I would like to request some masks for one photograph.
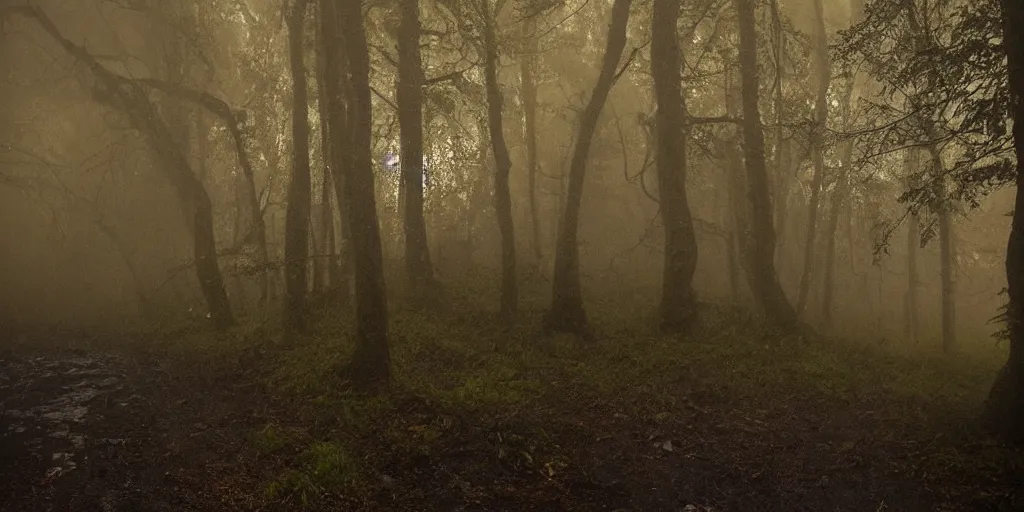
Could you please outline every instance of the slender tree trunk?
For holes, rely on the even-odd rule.
[[[323,117],[327,158],[338,218],[339,229],[338,250],[331,273],[332,287],[342,309],[349,306],[351,297],[352,273],[350,252],[351,238],[350,233],[348,203],[344,186],[348,168],[347,149],[348,130],[343,78],[345,64],[341,38],[338,34],[339,18],[335,0],[319,0],[319,50],[322,67],[322,94],[325,104]]]
[[[775,64],[774,100],[775,118],[776,124],[774,131],[775,153],[774,157],[775,189],[775,227],[781,241],[785,233],[785,224],[789,190],[790,144],[783,136],[784,108],[783,83],[785,79],[785,63],[786,53],[785,34],[782,28],[781,18],[778,4],[778,0],[772,0],[770,6],[773,32],[776,39],[773,49]]]
[[[351,368],[353,381],[359,388],[372,389],[386,384],[390,377],[390,353],[388,341],[388,311],[383,270],[381,241],[375,201],[373,162],[371,151],[372,121],[369,76],[370,71],[369,54],[360,0],[339,0],[337,5],[342,22],[339,32],[343,39],[347,63],[348,137],[347,149],[351,158],[344,188],[349,209],[349,219],[354,267],[356,299],[356,347]]]
[[[1009,300],[1006,311],[1006,315],[1009,338],[1009,357],[994,383],[986,404],[985,419],[992,430],[1004,437],[1019,441],[1024,439],[1024,323],[1024,229],[1024,187],[1020,186],[1024,181],[1024,33],[1020,29],[1024,24],[1024,4],[1016,0],[1001,0],[1004,41],[1003,45],[1008,57],[1014,142],[1017,159],[1017,186],[1012,226],[1007,246],[1006,267]]]
[[[323,25],[328,22],[323,7],[318,5],[317,14],[319,22],[317,26],[316,76],[317,82],[317,106],[320,129],[321,189],[320,205],[321,246],[318,252],[325,257],[317,259],[316,267],[320,278],[314,278],[314,288],[319,292],[329,292],[332,280],[337,280],[336,268],[336,259],[334,255],[334,216],[330,197],[332,189],[330,165],[330,145],[328,87],[326,83],[326,57],[324,49],[326,42],[326,35]]]
[[[918,255],[917,255],[921,240],[919,225],[919,216],[915,213],[911,212],[908,219],[907,252],[907,272],[908,270],[906,328],[908,341],[915,344],[919,342],[919,324],[918,319],[919,299],[918,295],[919,281],[917,263]],[[909,177],[914,175],[917,171],[917,149],[908,149],[905,154],[904,165],[904,175]]]
[[[314,289],[320,292],[324,292],[330,288],[331,255],[333,248],[333,236],[334,228],[333,223],[332,206],[330,197],[331,186],[329,172],[324,154],[322,158],[321,177],[322,184],[320,201],[319,220],[321,235],[319,239],[318,256],[316,263],[319,273],[318,279],[314,280]]]
[[[941,319],[942,347],[944,352],[948,353],[955,349],[956,344],[955,335],[955,284],[954,280],[955,264],[955,254],[952,242],[953,232],[949,201],[946,197],[945,174],[938,147],[933,143],[928,145],[928,150],[931,163],[931,173],[935,188],[936,198],[932,205],[932,210],[937,214],[939,231],[938,238],[940,253],[941,301]]]
[[[949,353],[956,349],[957,344],[956,340],[955,275],[955,247],[953,243],[954,234],[953,229],[952,217],[948,203],[944,203],[938,212],[940,256],[941,265],[942,305],[942,344],[944,353]]]
[[[734,0],[738,13],[740,63],[742,90],[744,148],[747,173],[748,196],[751,204],[752,236],[751,272],[749,276],[753,292],[765,314],[775,323],[784,327],[794,327],[798,322],[797,315],[778,282],[774,262],[775,237],[765,158],[764,141],[759,111],[758,92],[757,40],[754,0]]]
[[[484,19],[484,35],[485,55],[484,70],[488,109],[488,129],[495,160],[494,194],[495,208],[501,240],[501,293],[499,317],[505,321],[511,321],[518,312],[518,289],[516,263],[516,250],[509,184],[509,176],[512,165],[504,137],[502,119],[502,99],[497,80],[498,50],[494,26],[498,12],[492,12],[489,0],[480,0]]]
[[[843,151],[848,155],[843,160],[845,166],[838,180],[831,202],[826,233],[827,244],[823,284],[822,309],[822,323],[825,329],[830,329],[832,322],[834,291],[834,274],[838,223],[842,210],[843,205],[849,192],[849,156],[852,152],[852,143],[847,141],[846,146],[850,148]]]
[[[907,326],[908,341],[917,344],[920,338],[919,331],[918,313],[919,307],[919,278],[917,264],[917,254],[920,241],[919,219],[916,214],[911,214],[908,220],[907,261],[908,276],[907,305],[908,309],[906,322]]]
[[[660,326],[663,331],[678,333],[692,325],[696,314],[696,299],[691,285],[697,262],[697,248],[686,189],[688,129],[686,125],[687,111],[682,85],[680,50],[676,29],[681,7],[680,0],[653,0],[651,34],[652,34],[651,61],[655,95],[657,103],[656,120],[657,145],[656,160],[658,175],[660,208],[663,220],[665,246],[664,253],[663,284],[660,308]]]
[[[422,88],[424,80],[420,50],[419,0],[404,0],[398,3],[401,17],[398,33],[398,52],[399,56],[396,97],[401,139],[400,157],[404,213],[404,244],[406,269],[414,304],[421,306],[427,305],[435,298],[433,293],[437,285],[434,278],[423,211],[423,149]]]
[[[812,181],[806,228],[803,267],[800,281],[797,305],[797,314],[802,316],[807,301],[814,269],[815,256],[817,244],[816,236],[819,205],[825,171],[824,152],[825,154],[824,137],[827,126],[828,104],[827,96],[830,82],[830,68],[828,54],[826,30],[824,18],[822,0],[813,0],[816,22],[814,58],[817,78],[817,92],[815,108],[815,125],[811,140],[814,171]]]
[[[854,145],[854,139],[847,139],[842,142],[840,156],[842,168],[833,194],[826,233],[827,243],[822,303],[822,325],[829,330],[832,326],[832,319],[834,295],[834,279],[839,217],[843,214],[844,207],[853,186],[853,172],[852,165]],[[842,109],[843,129],[849,131],[852,125],[852,101],[854,92],[856,75],[851,70],[847,77],[847,81]],[[858,19],[859,11],[854,10],[854,22]]]
[[[946,197],[945,174],[940,151],[935,141],[938,139],[932,119],[920,118],[919,121],[927,139],[927,147],[932,165],[931,174],[937,184],[935,190],[937,198],[931,206],[939,218],[940,269],[942,285],[942,349],[947,353],[955,347],[955,308],[954,271],[953,262],[955,258],[951,239],[952,233],[952,221],[950,217],[950,204]],[[914,49],[919,52],[927,51],[930,45],[927,24],[923,24],[919,18],[919,14],[912,0],[904,0],[908,18],[908,24],[914,37]],[[929,85],[938,79],[937,70],[929,68],[926,78]],[[916,110],[918,105],[910,105]]]
[[[296,0],[288,20],[290,71],[293,84],[292,127],[293,147],[292,170],[288,191],[288,201],[286,210],[284,251],[286,296],[284,312],[284,325],[287,331],[302,332],[306,330],[306,298],[308,283],[307,276],[311,182],[310,178],[308,100],[306,72],[304,62],[304,23],[306,16],[307,0]]]
[[[729,221],[732,227],[732,232],[728,254],[732,284],[733,296],[737,303],[743,302],[740,292],[739,275],[741,268],[748,276],[752,271],[749,265],[753,251],[749,231],[749,206],[746,201],[746,186],[745,171],[741,155],[736,148],[739,144],[740,133],[738,129],[723,145],[722,154],[728,170],[727,179]],[[725,98],[727,115],[734,118],[739,116],[741,98],[741,93],[735,85],[734,72],[730,67],[725,74]]]
[[[534,263],[539,266],[543,257],[542,253],[538,202],[537,193],[537,176],[539,172],[537,137],[537,88],[534,75],[536,64],[537,45],[534,18],[530,17],[524,22],[523,35],[525,42],[524,54],[520,61],[520,65],[522,84],[522,97],[525,121],[524,126],[527,155],[529,205]]]
[[[219,267],[216,251],[216,246],[213,225],[212,205],[205,189],[196,179],[191,192],[193,212],[194,254],[197,274],[203,295],[206,300],[212,320],[216,327],[223,328],[229,327],[235,324]]]
[[[571,333],[587,336],[589,331],[586,313],[583,306],[579,270],[578,237],[579,217],[587,162],[592,141],[602,111],[614,81],[620,58],[626,44],[626,32],[632,0],[614,0],[606,48],[600,73],[592,94],[582,114],[579,131],[570,164],[569,179],[564,212],[559,230],[555,261],[552,304],[544,320],[545,328],[550,331]]]

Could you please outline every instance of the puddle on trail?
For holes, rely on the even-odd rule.
[[[5,444],[20,446],[31,453],[46,469],[39,477],[44,482],[51,482],[78,467],[88,440],[84,427],[89,421],[94,404],[108,393],[121,389],[124,376],[116,369],[120,366],[113,358],[89,358],[85,357],[63,358],[36,357],[25,359],[0,361],[0,434]],[[93,442],[106,443],[118,440],[101,439]]]

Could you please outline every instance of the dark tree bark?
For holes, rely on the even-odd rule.
[[[400,149],[401,174],[404,200],[404,210],[405,262],[413,303],[422,307],[434,300],[436,285],[430,255],[423,210],[423,154],[422,87],[424,82],[420,46],[419,0],[403,0],[398,2],[401,19],[398,32],[398,65],[396,97],[401,140]]]
[[[920,302],[918,293],[919,277],[917,266],[917,252],[920,242],[919,217],[915,214],[911,214],[908,220],[907,260],[908,278],[906,328],[908,341],[917,344],[920,338],[919,331],[918,311]]]
[[[338,31],[340,22],[336,5],[337,0],[319,0],[319,39],[318,50],[322,67],[322,94],[324,102],[324,125],[327,160],[330,172],[332,189],[337,206],[339,227],[338,251],[331,272],[333,293],[337,294],[339,305],[343,308],[350,306],[352,263],[349,250],[351,243],[348,206],[344,185],[348,167],[346,152],[348,130],[343,78],[345,63],[341,40]]]
[[[956,294],[954,272],[955,274],[955,247],[953,243],[954,234],[950,207],[947,200],[939,206],[938,217],[940,254],[942,333],[943,352],[950,353],[957,347],[956,336],[956,313],[955,298]]]
[[[553,283],[553,295],[551,307],[544,320],[545,328],[550,331],[571,333],[587,336],[589,330],[587,318],[583,305],[579,272],[578,235],[579,219],[587,161],[593,137],[602,111],[614,81],[618,63],[625,46],[631,0],[614,0],[607,43],[601,69],[593,92],[581,116],[580,126],[570,163],[569,176],[564,212],[558,232]]]
[[[786,52],[785,35],[782,26],[778,0],[772,0],[770,4],[770,11],[775,41],[773,48],[775,64],[774,98],[775,106],[775,114],[774,141],[776,146],[774,154],[775,212],[775,226],[780,238],[780,247],[786,231],[785,227],[790,181],[790,142],[784,139],[783,125],[784,119],[784,107],[783,84],[785,77],[785,64]]]
[[[779,284],[774,263],[775,235],[765,158],[764,141],[758,103],[757,39],[754,0],[734,0],[738,13],[740,66],[741,72],[743,116],[744,149],[747,172],[747,184],[751,216],[751,242],[749,279],[751,288],[761,308],[771,321],[783,327],[795,327],[798,322],[796,313]]]
[[[828,106],[827,96],[830,82],[830,68],[822,0],[813,0],[816,23],[814,57],[817,79],[815,110],[815,123],[811,140],[813,165],[814,169],[811,186],[811,193],[807,213],[803,268],[799,285],[797,308],[798,315],[802,315],[805,309],[814,270],[815,255],[817,246],[817,223],[819,211],[819,205],[825,171],[825,156],[824,137],[827,126]]]
[[[750,209],[746,201],[746,186],[745,171],[740,153],[736,148],[740,141],[740,130],[736,130],[727,141],[723,141],[722,156],[727,168],[728,211],[730,215],[729,221],[732,227],[732,234],[727,256],[730,267],[731,289],[737,304],[742,302],[741,288],[739,284],[739,274],[741,269],[749,276],[751,271],[750,267],[752,247],[749,229],[750,223],[749,219]],[[729,69],[726,73],[724,81],[724,92],[727,116],[734,118],[739,116],[741,93],[735,85],[734,69]]]
[[[530,17],[524,23],[523,36],[526,42],[524,52],[520,62],[522,85],[522,98],[525,122],[524,126],[527,155],[528,187],[532,242],[535,265],[539,265],[543,258],[541,243],[539,212],[537,193],[537,176],[539,172],[537,137],[537,87],[534,74],[536,67],[538,47],[536,39],[534,18]]]
[[[329,126],[328,89],[325,78],[326,57],[324,49],[326,44],[324,26],[327,20],[322,6],[318,4],[316,16],[319,21],[316,31],[317,42],[316,59],[317,108],[319,121],[320,135],[321,178],[322,184],[320,200],[320,223],[322,234],[320,238],[321,246],[317,249],[320,256],[314,264],[313,288],[315,292],[328,293],[331,288],[331,280],[337,280],[336,266],[337,262],[334,253],[334,216],[331,202],[332,184],[330,166],[331,150]]]
[[[1006,267],[1009,300],[1006,311],[1006,317],[1010,343],[1009,358],[994,383],[986,405],[986,420],[993,431],[1004,437],[1017,441],[1024,441],[1024,323],[1024,229],[1024,171],[1024,32],[1020,31],[1024,24],[1024,4],[1016,0],[1001,0],[1004,46],[1008,58],[1014,143],[1017,159],[1016,192],[1012,226],[1007,246]]]
[[[942,347],[944,352],[949,353],[956,347],[955,318],[955,283],[954,279],[955,265],[955,248],[952,243],[953,231],[951,211],[951,206],[947,197],[945,170],[941,160],[941,155],[936,144],[932,143],[927,146],[931,163],[931,172],[935,185],[935,200],[930,206],[938,218],[938,236],[940,259],[941,300],[941,321]],[[927,130],[929,139],[934,140],[934,131],[929,124]]]
[[[333,233],[333,221],[332,208],[330,202],[331,189],[329,175],[329,154],[330,148],[327,121],[328,115],[325,94],[324,71],[324,53],[322,49],[324,44],[324,36],[322,28],[323,21],[319,21],[316,27],[316,50],[314,64],[317,95],[316,109],[318,114],[320,139],[319,152],[321,164],[321,180],[320,207],[318,211],[321,234],[316,252],[319,257],[313,262],[312,289],[314,293],[324,293],[330,289],[329,278],[333,258],[329,257],[328,245]],[[325,17],[317,4],[314,19],[320,20]]]
[[[240,114],[233,111],[226,102],[206,92],[192,90],[177,84],[155,79],[138,79],[134,81],[179,99],[200,105],[208,112],[221,119],[232,138],[236,156],[244,177],[246,186],[243,191],[251,217],[251,231],[243,238],[243,243],[255,243],[257,251],[258,263],[265,264],[268,260],[266,231],[255,183],[253,167],[247,151],[241,128],[242,122]],[[259,304],[262,305],[269,297],[270,280],[266,272],[260,274],[260,297]]]
[[[350,160],[344,189],[348,206],[348,221],[350,230],[355,281],[356,317],[356,346],[351,369],[351,379],[361,389],[374,389],[387,384],[390,377],[390,354],[388,340],[388,311],[382,261],[382,252],[378,218],[376,210],[371,139],[372,132],[371,93],[369,83],[370,62],[360,0],[338,0],[337,7],[341,22],[338,33],[342,36],[347,68],[346,93],[348,130],[347,149]]]
[[[651,59],[655,98],[657,102],[656,121],[657,144],[656,163],[658,174],[660,208],[663,221],[665,243],[662,294],[660,309],[660,327],[663,331],[677,333],[692,325],[696,314],[696,303],[692,283],[697,261],[697,248],[686,188],[688,130],[686,124],[687,110],[682,85],[680,49],[676,29],[680,11],[680,0],[653,0],[651,34],[652,34]]]
[[[834,275],[838,224],[844,203],[849,193],[850,181],[849,173],[850,157],[852,153],[852,142],[845,143],[843,164],[844,168],[838,178],[838,182],[832,196],[825,235],[827,243],[823,283],[822,306],[822,324],[826,330],[831,327],[833,309],[834,289]]]
[[[496,166],[494,182],[494,194],[495,208],[501,240],[501,293],[499,317],[505,321],[513,320],[518,310],[518,291],[515,238],[509,184],[511,161],[504,137],[502,118],[502,99],[497,80],[498,50],[494,26],[496,22],[497,12],[492,12],[489,0],[481,0],[480,5],[483,18],[484,53],[484,72],[488,109],[488,129]]]
[[[304,62],[304,23],[306,15],[307,0],[296,0],[288,20],[290,71],[293,84],[292,123],[293,155],[285,222],[285,241],[284,246],[286,295],[284,313],[284,325],[286,330],[300,332],[306,331],[306,299],[308,283],[307,275],[309,234],[310,192],[309,133],[307,80]]]
[[[326,163],[326,155],[321,156],[323,163],[321,170],[322,187],[320,193],[319,225],[321,234],[317,242],[317,257],[314,263],[313,290],[319,294],[330,289],[330,272],[332,262],[333,242],[333,235],[334,231],[331,198],[331,186],[329,172]]]
[[[908,272],[906,313],[906,340],[916,344],[919,340],[919,326],[918,317],[919,301],[918,290],[919,280],[917,264],[917,254],[921,241],[919,226],[919,216],[915,213],[911,212],[908,219],[907,250],[907,268]],[[911,176],[917,171],[917,151],[913,149],[907,149],[904,164],[904,175]]]

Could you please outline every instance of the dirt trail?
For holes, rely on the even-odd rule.
[[[193,387],[173,378],[155,362],[143,363],[115,355],[37,355],[16,357],[0,355],[0,511],[176,511],[228,510],[247,507],[218,487],[222,479],[218,468],[245,467],[231,457],[239,452],[246,415],[236,407],[223,407],[215,392],[200,398]]]

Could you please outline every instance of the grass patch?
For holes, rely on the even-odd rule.
[[[339,443],[327,441],[319,441],[311,444],[302,452],[299,467],[287,469],[267,486],[267,495],[272,499],[309,506],[317,504],[330,492],[357,492],[362,477],[360,467],[345,447]]]

